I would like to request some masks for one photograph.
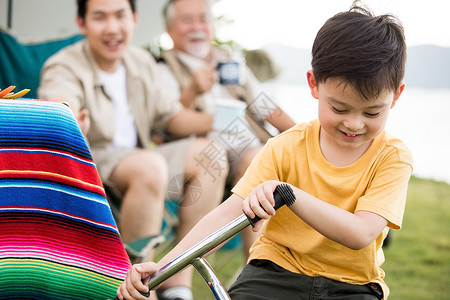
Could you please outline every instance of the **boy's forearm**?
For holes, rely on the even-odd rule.
[[[312,227],[326,237],[345,246],[355,250],[361,249],[367,246],[376,239],[387,225],[387,220],[380,216],[373,213],[364,211],[352,213],[316,198],[300,189],[294,188],[294,192],[297,200],[290,208],[295,214]]]
[[[217,208],[209,213],[199,221],[187,235],[165,256],[157,263],[159,269],[176,258],[202,240],[242,214],[242,198],[235,195],[232,195]]]

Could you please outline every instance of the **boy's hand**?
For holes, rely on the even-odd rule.
[[[127,273],[127,275],[125,279],[117,291],[117,295],[119,299],[137,299],[141,300],[148,299],[139,292],[147,293],[149,290],[147,285],[142,282],[146,282],[149,277],[155,275],[159,271],[155,263],[151,262],[146,263],[133,265]]]
[[[243,202],[243,211],[248,217],[253,218],[256,216],[260,217],[262,219],[267,219],[271,216],[275,215],[275,208],[274,210],[275,201],[273,195],[276,188],[281,182],[273,180],[262,183],[254,188]],[[259,231],[263,223],[264,222],[258,221],[252,229],[255,232]]]

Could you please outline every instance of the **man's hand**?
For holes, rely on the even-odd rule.
[[[84,136],[86,136],[90,128],[91,122],[90,124],[89,111],[86,109],[85,109],[80,110],[80,111],[76,117],[78,124]]]
[[[183,105],[184,107],[189,108],[193,108],[193,104],[194,104],[197,97],[198,96],[207,92],[211,90],[213,86],[216,79],[216,74],[214,69],[210,67],[206,67],[196,71],[193,75],[190,83],[187,87],[182,90],[181,95],[179,100]]]
[[[196,71],[193,75],[191,84],[192,86],[195,90],[197,94],[202,94],[207,92],[211,90],[213,85],[215,81],[215,71],[213,68],[209,67],[205,67]]]

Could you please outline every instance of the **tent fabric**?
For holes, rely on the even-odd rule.
[[[60,39],[51,40],[30,44],[24,44],[19,41],[13,36],[6,31],[0,30],[0,89],[13,85],[16,86],[16,90],[29,89],[31,90],[26,96],[30,98],[36,98],[39,84],[40,71],[45,61],[52,55],[64,47],[72,44],[84,38],[82,34],[76,34]]]

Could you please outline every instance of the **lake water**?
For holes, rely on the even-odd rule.
[[[427,178],[450,183],[450,90],[446,89],[438,90],[430,89],[410,88],[406,87],[395,107],[391,110],[386,129],[390,134],[403,140],[412,152],[414,159],[414,169],[413,174],[418,177]],[[303,122],[317,118],[317,103],[310,93],[309,87],[305,85],[276,84],[271,83],[265,85],[265,91],[276,98],[279,104],[293,117],[296,122]]]

